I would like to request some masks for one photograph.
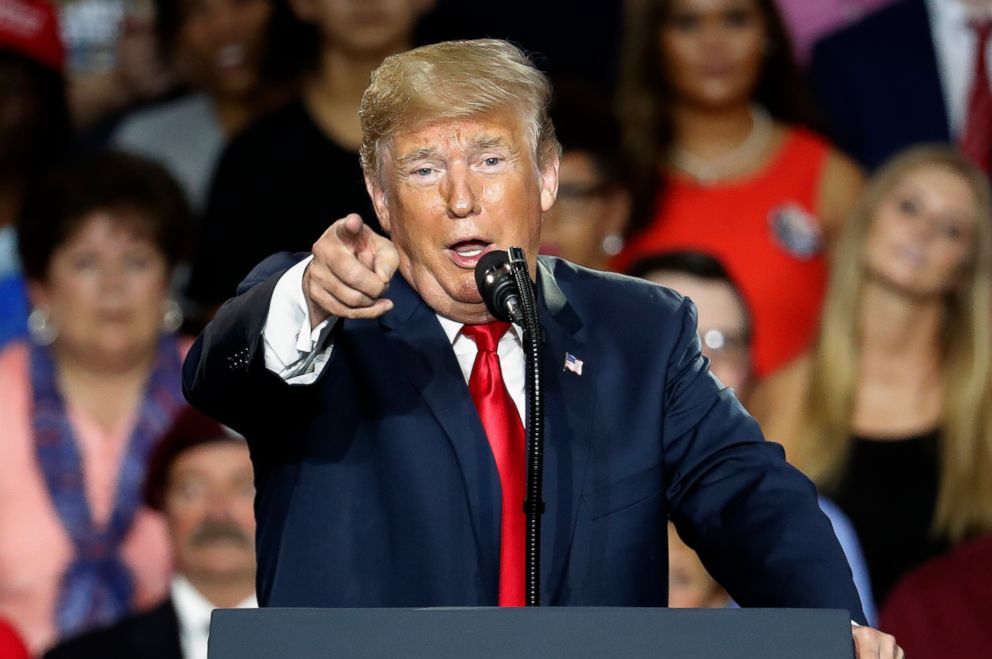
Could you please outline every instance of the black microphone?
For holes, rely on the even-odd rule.
[[[522,325],[523,319],[519,290],[513,275],[507,252],[500,250],[494,250],[484,254],[475,267],[475,277],[478,289],[490,313],[496,318],[505,322],[512,322]]]

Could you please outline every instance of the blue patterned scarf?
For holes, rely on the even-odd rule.
[[[82,459],[57,381],[56,365],[48,348],[33,345],[30,357],[30,372],[33,391],[33,425],[36,457],[54,507],[74,547],[73,559],[62,576],[56,607],[56,625],[60,635],[70,635],[119,619],[130,610],[134,592],[133,577],[120,556],[121,546],[142,503],[141,490],[151,449],[165,431],[182,405],[180,377],[181,369],[175,336],[169,335],[160,339],[154,368],[145,389],[138,418],[130,436],[120,470],[112,513],[108,524],[102,528],[95,527],[86,495]]]

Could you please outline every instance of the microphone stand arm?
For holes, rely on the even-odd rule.
[[[508,251],[511,272],[519,290],[524,332],[524,343],[526,370],[528,467],[524,511],[526,515],[525,580],[525,606],[540,606],[541,600],[540,565],[541,543],[541,519],[545,506],[543,498],[544,418],[542,352],[542,331],[538,315],[534,283],[530,279],[523,250],[512,246]]]

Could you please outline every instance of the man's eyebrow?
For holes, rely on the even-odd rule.
[[[437,150],[432,147],[421,147],[411,151],[396,159],[396,164],[402,168],[416,161],[432,157],[437,155]]]
[[[509,148],[509,145],[503,137],[499,136],[481,136],[473,140],[472,146],[478,149],[484,150],[504,148]]]

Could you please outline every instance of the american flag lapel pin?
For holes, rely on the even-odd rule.
[[[579,376],[582,376],[583,362],[570,353],[566,352],[563,368],[563,371],[570,371]]]

